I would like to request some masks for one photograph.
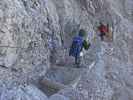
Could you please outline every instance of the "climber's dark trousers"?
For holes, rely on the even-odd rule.
[[[104,39],[105,33],[101,33],[100,35],[102,42]]]
[[[81,60],[80,56],[76,56],[78,57],[75,57],[75,64],[78,68],[80,66]]]

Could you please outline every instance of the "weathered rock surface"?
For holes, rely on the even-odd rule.
[[[73,63],[73,59],[68,56],[68,52],[72,37],[77,33],[80,28],[86,29],[91,45],[90,49],[86,52],[83,58],[83,65],[88,66],[85,73],[81,74],[82,78],[77,82],[76,89],[76,93],[72,90],[68,89],[62,90],[64,95],[70,94],[72,99],[73,100],[132,100],[133,90],[132,82],[133,52],[133,0],[0,0],[0,80],[6,84],[11,82],[9,88],[13,87],[14,85],[18,86],[22,84],[32,83],[38,85],[39,78],[45,77],[47,70],[57,64],[68,66]],[[100,20],[106,24],[108,23],[113,33],[113,42],[101,42],[97,34],[98,33],[96,29]],[[89,66],[94,60],[96,63],[90,71]],[[13,94],[12,96],[17,93],[12,91],[1,95]],[[36,93],[33,93],[33,100],[43,100],[35,97]],[[23,93],[21,90],[16,90],[21,92],[23,96]],[[59,80],[61,78],[58,74]],[[27,99],[31,97],[26,96]]]
[[[52,95],[49,99],[50,100],[70,100],[70,99],[64,96],[59,94],[54,94],[56,95]]]
[[[0,93],[1,91],[0,95],[1,93],[0,98],[0,100],[48,100],[48,97],[42,92],[34,86],[32,85],[27,85],[25,86],[18,86],[20,87],[16,86],[11,88],[3,87],[0,88],[1,89]]]

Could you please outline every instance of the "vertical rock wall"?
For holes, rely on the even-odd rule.
[[[93,70],[84,76],[85,80],[92,80],[87,83],[83,80],[80,82],[89,90],[84,90],[89,94],[86,100],[90,97],[91,98],[95,97],[94,100],[122,100],[121,98],[125,98],[124,100],[132,100],[132,83],[133,47],[132,45],[133,41],[133,4],[132,0],[1,0],[0,3],[0,65],[4,66],[0,68],[0,79],[7,82],[10,81],[18,81],[21,83],[38,80],[40,77],[44,76],[47,69],[51,67],[50,64],[62,61],[61,59],[71,61],[70,57],[66,57],[71,41],[72,37],[75,36],[80,28],[85,28],[88,34],[88,37],[92,45],[89,51],[88,50],[84,58],[84,62],[88,67],[91,62],[96,61],[96,65]],[[108,23],[113,33],[113,43],[102,43],[97,36],[95,41],[94,38],[97,32],[96,29],[100,20],[106,24]],[[97,99],[95,96],[97,95]]]

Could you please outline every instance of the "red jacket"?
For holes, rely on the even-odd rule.
[[[109,32],[109,30],[107,26],[103,25],[102,25],[98,28],[101,33],[105,33]]]

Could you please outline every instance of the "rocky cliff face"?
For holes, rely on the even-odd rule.
[[[66,66],[72,63],[72,59],[68,55],[68,50],[71,43],[72,37],[76,35],[80,28],[84,28],[88,34],[88,38],[92,44],[89,51],[85,52],[84,61],[84,65],[88,67],[83,75],[81,75],[82,78],[77,82],[77,86],[75,88],[78,92],[76,97],[72,89],[63,90],[59,93],[68,97],[72,98],[72,100],[132,100],[133,91],[132,87],[133,76],[132,78],[133,56],[133,1],[131,0],[1,0],[0,3],[0,80],[6,84],[10,83],[10,87],[21,84],[33,83],[36,84],[40,78],[44,76],[48,69],[52,68],[56,63],[61,63]],[[97,34],[96,28],[98,24],[100,20],[106,24],[108,23],[113,33],[113,42],[101,42]],[[93,62],[96,62],[93,66],[90,71],[89,65]],[[72,92],[72,97],[68,94]]]

